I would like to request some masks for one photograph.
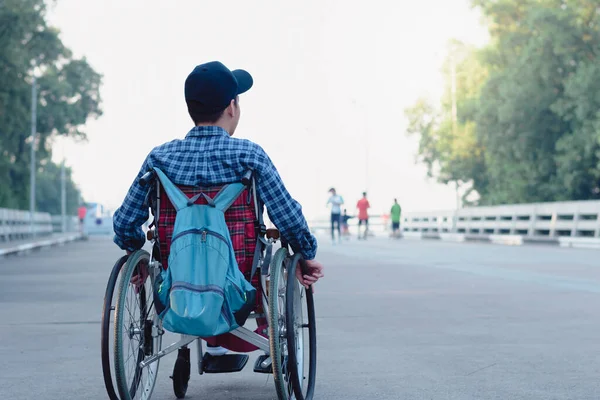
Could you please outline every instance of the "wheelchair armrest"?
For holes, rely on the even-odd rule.
[[[252,183],[253,171],[248,169],[242,178],[241,183],[246,186],[250,187]]]
[[[146,172],[139,180],[140,186],[145,187],[149,185],[151,181],[155,178],[156,174],[154,170],[153,170]]]

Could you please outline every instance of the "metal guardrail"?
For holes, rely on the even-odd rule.
[[[31,223],[30,213],[28,211],[16,210],[0,208],[0,241],[7,241],[22,240],[34,236],[41,236],[53,234],[52,222],[50,213],[34,213],[34,217],[33,226]]]
[[[502,236],[518,236],[541,239],[574,238],[600,238],[600,201],[572,201],[492,206],[472,207],[463,208],[458,210],[449,210],[425,212],[406,212],[402,214],[401,230],[405,233],[411,233],[434,237],[446,234],[459,234],[473,237]],[[369,227],[372,232],[389,232],[391,228],[391,220],[381,215],[370,216]],[[309,221],[312,232],[325,231],[330,230],[330,221],[326,219]],[[349,221],[349,229],[356,229],[357,222],[355,218]]]
[[[586,238],[600,238],[600,201],[575,201],[567,202],[538,203],[465,208],[454,211],[449,211],[406,213],[403,217],[402,228],[404,232],[417,232],[427,234],[457,233],[471,235],[517,235],[526,237],[549,238],[571,237]]]
[[[30,212],[28,211],[0,208],[0,242],[6,242],[18,240],[22,240],[34,237],[41,237],[50,235],[57,232],[63,232],[62,227],[62,216],[52,216],[51,214],[39,212],[34,213],[34,221],[33,226],[31,223]],[[78,221],[76,216],[67,216],[66,226],[67,228],[66,232],[77,232],[78,228]]]
[[[389,231],[391,231],[391,222],[388,217],[387,219],[380,215],[373,215],[369,217],[369,231],[374,234]],[[330,219],[318,219],[316,220],[308,221],[309,227],[313,233],[324,232],[329,232],[331,228],[331,223]],[[358,219],[354,217],[348,221],[349,230],[353,233],[357,233],[358,225]]]
[[[79,222],[77,216],[66,216],[65,226],[66,228],[65,232],[77,232],[79,229]],[[63,220],[61,215],[53,215],[51,216],[53,232],[63,232]]]

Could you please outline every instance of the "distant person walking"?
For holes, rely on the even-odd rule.
[[[338,235],[338,239],[341,243],[341,230],[340,226],[341,220],[341,207],[344,203],[343,196],[338,195],[335,188],[332,188],[328,191],[331,195],[327,203],[327,206],[331,205],[331,232],[332,242],[335,243],[335,232],[337,229]]]
[[[347,211],[345,208],[341,217],[342,225],[342,236],[346,237],[350,236],[349,227],[348,221],[352,218],[354,217],[347,215]]]
[[[398,203],[397,199],[394,199],[394,203],[392,206],[390,211],[390,215],[392,223],[392,237],[397,238],[401,238],[400,229],[401,211],[401,207]]]
[[[365,225],[364,235],[362,238],[366,240],[368,232],[368,228],[369,218],[368,209],[370,208],[370,204],[367,198],[367,193],[363,191],[363,197],[357,202],[358,216],[359,221],[358,224],[358,239],[361,239],[361,229],[362,225]]]
[[[79,231],[82,235],[83,233],[84,222],[87,212],[87,207],[83,203],[79,206],[78,210],[79,226]]]

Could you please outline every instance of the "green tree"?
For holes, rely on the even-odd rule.
[[[38,200],[37,204],[40,210],[56,215],[61,214],[61,166],[54,163],[46,163],[39,168],[37,176],[37,183],[36,187]],[[80,199],[80,193],[71,178],[72,171],[69,167],[65,168],[66,182],[66,213],[72,215],[76,214]]]
[[[446,82],[441,103],[438,107],[425,99],[419,99],[413,106],[406,109],[405,114],[408,120],[408,135],[419,135],[419,147],[417,159],[427,165],[429,177],[435,177],[442,183],[459,182],[468,184],[472,187],[482,187],[486,186],[485,165],[483,155],[483,148],[476,134],[476,120],[478,98],[482,86],[488,74],[475,49],[453,40],[448,47],[448,54],[443,70]],[[470,189],[464,192],[463,202],[469,194]]]
[[[469,181],[480,196],[480,204],[494,204],[600,198],[600,68],[598,64],[600,52],[600,17],[597,2],[588,0],[472,0],[473,5],[482,10],[489,27],[491,42],[485,49],[471,49],[457,66],[457,74],[463,71],[473,84],[457,79],[456,87],[457,111],[456,123],[452,124],[447,88],[434,123],[425,128],[426,114],[420,101],[406,113],[410,123],[409,134],[420,134],[420,159],[429,166],[438,165],[435,175],[441,182],[456,180]],[[450,87],[452,78],[446,73],[446,87]]]
[[[83,59],[75,59],[69,49],[64,46],[59,37],[59,31],[46,23],[46,3],[42,0],[3,0],[0,4],[0,183],[0,207],[27,208],[29,200],[29,189],[31,84],[34,73],[37,78],[38,93],[37,144],[38,175],[43,177],[47,169],[52,168],[50,145],[52,137],[61,135],[85,139],[83,127],[89,118],[96,118],[101,115],[100,94],[101,76]],[[40,192],[36,202],[40,211],[45,211],[46,200]]]
[[[598,166],[592,143],[573,130],[579,124],[588,125],[588,116],[578,121],[569,117],[564,97],[569,97],[565,90],[570,80],[577,79],[578,71],[597,58],[597,52],[584,39],[594,32],[578,20],[590,2],[522,1],[476,2],[484,5],[484,11],[494,22],[491,30],[494,40],[491,48],[486,50],[486,59],[492,73],[482,92],[478,119],[478,136],[486,149],[485,159],[488,166],[489,185],[481,194],[488,204],[594,198],[593,189],[599,184],[592,174],[581,172]],[[582,181],[586,181],[588,188],[581,188]],[[574,100],[571,95],[570,104],[586,99]],[[576,162],[582,155],[585,162]]]

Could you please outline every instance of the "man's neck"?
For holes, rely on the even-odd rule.
[[[224,130],[229,134],[231,135],[231,134],[228,128],[220,121],[216,121],[218,122],[210,123],[202,123],[196,124],[196,127],[207,127],[211,126],[218,127]]]

